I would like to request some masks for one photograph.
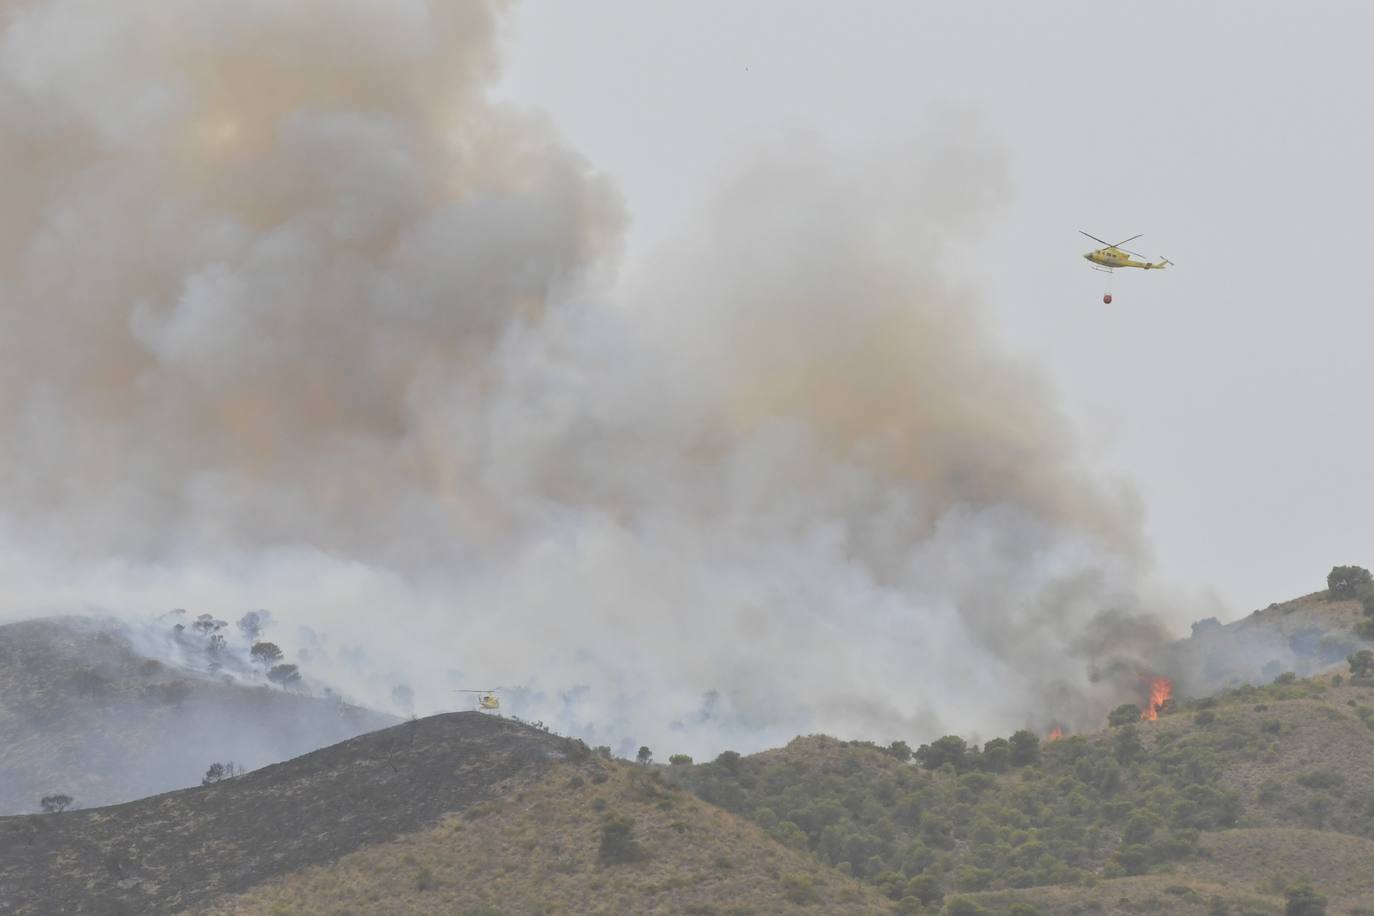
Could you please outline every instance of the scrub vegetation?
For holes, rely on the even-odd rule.
[[[1076,888],[1090,896],[1093,888],[1130,876],[1174,875],[1202,868],[1237,835],[1306,827],[1279,840],[1321,830],[1338,848],[1374,850],[1374,690],[1339,674],[1313,679],[1282,677],[1268,686],[1236,688],[1219,696],[1173,703],[1156,722],[1124,722],[1090,734],[1043,741],[1025,731],[978,747],[951,735],[911,753],[899,742],[887,747],[817,736],[798,738],[784,749],[669,770],[673,781],[762,826],[772,838],[876,887],[903,910],[916,913],[966,895],[1054,886]],[[1296,847],[1284,855],[1286,882],[1305,881]],[[1271,882],[1248,889],[1261,897],[1288,893]],[[1360,900],[1374,887],[1359,887]]]

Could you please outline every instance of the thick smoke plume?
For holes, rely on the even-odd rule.
[[[948,730],[992,732],[1092,721],[1139,676],[1129,659],[1159,640],[1158,626],[1136,608],[1143,556],[1132,501],[1091,478],[1041,378],[1002,354],[981,329],[978,305],[939,271],[951,246],[967,242],[1007,190],[996,144],[957,118],[939,121],[898,156],[843,165],[804,144],[761,161],[725,190],[690,240],[610,285],[625,216],[615,192],[537,116],[492,103],[500,9],[472,3],[38,0],[0,4],[0,463],[8,616],[89,607],[143,615],[179,606],[229,617],[263,606],[294,628],[272,634],[311,673],[382,705],[404,683],[422,713],[463,703],[453,688],[505,685],[507,707],[598,743],[699,753],[754,748],[806,731],[924,740]]]

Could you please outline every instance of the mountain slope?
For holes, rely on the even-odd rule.
[[[0,818],[0,913],[165,913],[187,908],[222,894],[242,891],[272,877],[333,860],[366,845],[436,825],[446,813],[464,811],[501,792],[509,783],[535,779],[556,761],[588,753],[582,744],[509,721],[476,713],[454,713],[405,723],[212,785],[183,790],[117,806],[57,814]]]
[[[745,914],[835,913],[840,914],[891,914],[889,901],[806,855],[773,842],[759,828],[662,783],[655,770],[621,762],[597,761],[589,767],[562,763],[540,780],[463,815],[450,815],[436,828],[363,849],[330,864],[283,876],[243,895],[220,899],[196,912],[218,916],[276,916],[317,913],[415,914],[423,913],[546,914]],[[606,825],[620,822],[639,854],[621,862],[605,860],[600,853]]]
[[[1267,683],[1286,671],[1305,677],[1342,664],[1347,656],[1368,643],[1355,630],[1368,619],[1357,600],[1333,600],[1328,592],[1322,591],[1260,609],[1238,620],[1223,625],[1213,618],[1195,623],[1191,637],[1164,646],[1154,660],[1157,669],[1174,677],[1183,691],[1190,696],[1204,696],[1241,685]]]
[[[771,836],[865,881],[911,909],[961,895],[973,895],[994,913],[1018,900],[1035,901],[1056,912],[1077,902],[1106,906],[1094,888],[1119,880],[1117,893],[1136,903],[1175,884],[1165,877],[1193,876],[1203,913],[1214,895],[1244,906],[1272,903],[1283,887],[1256,885],[1257,868],[1222,853],[1249,844],[1267,860],[1266,879],[1283,870],[1285,882],[1307,877],[1332,900],[1374,908],[1367,886],[1351,880],[1349,867],[1321,868],[1322,862],[1358,862],[1374,836],[1374,687],[1335,674],[1303,681],[1287,675],[1267,687],[1244,686],[1215,697],[1182,702],[1154,722],[1138,722],[1044,743],[1026,732],[1010,743],[997,738],[978,749],[949,737],[921,748],[914,765],[905,746],[886,748],[814,735],[750,757],[726,754],[711,764],[670,768],[669,779],[759,823]],[[1178,900],[1166,895],[1155,909],[1184,912],[1197,901],[1180,890]],[[1302,845],[1283,850],[1284,837],[1312,848],[1309,836],[1321,836],[1321,860],[1304,854]],[[1323,832],[1291,833],[1293,827]]]
[[[0,626],[0,815],[36,811],[41,796],[63,792],[84,807],[118,803],[199,783],[211,763],[233,761],[251,768],[287,759],[399,721],[394,717],[336,701],[310,697],[244,681],[243,675],[218,674],[154,660],[139,649],[138,634],[114,620],[71,617],[27,621]]]

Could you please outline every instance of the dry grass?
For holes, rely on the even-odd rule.
[[[1374,687],[1334,684],[1331,675],[1286,687],[1272,686],[1253,698],[1225,700],[1209,711],[1215,718],[1206,725],[1199,724],[1197,711],[1166,716],[1141,731],[1148,747],[1158,747],[1163,736],[1181,738],[1202,728],[1223,735],[1228,729],[1260,731],[1268,745],[1258,752],[1232,755],[1220,778],[1220,786],[1239,792],[1243,803],[1241,827],[1313,827],[1365,833],[1359,826],[1374,819]],[[1335,774],[1340,784],[1326,787],[1303,784],[1317,774]],[[1325,815],[1315,800],[1331,806]]]
[[[753,825],[660,782],[653,770],[604,760],[582,770],[571,764],[559,765],[542,781],[511,787],[502,799],[463,815],[449,816],[438,828],[358,851],[328,865],[299,872],[199,910],[205,914],[329,914],[499,913],[509,916],[536,914],[700,914],[890,913],[891,905],[879,895],[802,854],[775,843]],[[601,829],[611,815],[628,819],[645,858],[626,865],[599,862]]]
[[[1326,591],[1319,591],[1299,598],[1270,606],[1251,615],[1257,625],[1263,625],[1285,635],[1291,635],[1309,627],[1314,627],[1331,630],[1351,629],[1364,618],[1360,603],[1355,600],[1330,600]]]
[[[1100,881],[1091,887],[1046,887],[970,895],[970,899],[997,913],[1018,900],[1052,913],[1135,914],[1148,913],[1209,914],[1220,900],[1231,914],[1280,914],[1285,908],[1284,889],[1299,881],[1308,881],[1327,897],[1330,914],[1374,913],[1374,841],[1358,837],[1311,830],[1277,828],[1271,829],[1240,829],[1204,834],[1202,857],[1180,864],[1168,873]]]
[[[1374,841],[1365,838],[1320,831],[1291,828],[1240,829],[1203,835],[1204,856],[1187,864],[1181,871],[1200,880],[1261,893],[1277,893],[1298,879],[1306,879],[1329,897],[1333,911],[1340,912],[1359,907],[1374,910]]]
[[[990,912],[1001,913],[1014,903],[1029,904],[1045,914],[1080,914],[1096,916],[1139,916],[1143,914],[1170,914],[1174,916],[1206,916],[1221,911],[1237,916],[1277,916],[1284,911],[1284,898],[1270,893],[1261,893],[1193,879],[1180,875],[1150,875],[1103,880],[1090,887],[1041,887],[1022,890],[973,894],[966,896]]]

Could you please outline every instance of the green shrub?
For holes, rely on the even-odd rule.
[[[633,824],[628,818],[618,817],[611,817],[602,825],[599,852],[599,858],[602,863],[607,865],[631,863],[645,859],[645,853],[633,837]]]
[[[1139,728],[1132,723],[1119,728],[1113,737],[1113,752],[1116,760],[1123,765],[1127,765],[1144,756],[1145,748],[1139,736]]]
[[[943,893],[938,878],[928,874],[921,874],[909,880],[906,887],[906,896],[914,897],[926,906],[937,906],[943,899]]]
[[[1363,677],[1374,671],[1374,651],[1363,649],[1349,656],[1347,660],[1352,676]]]
[[[1153,812],[1146,811],[1138,813],[1131,817],[1123,831],[1123,843],[1128,845],[1149,843],[1156,830],[1164,826],[1163,819]]]
[[[919,765],[928,770],[935,770],[946,764],[951,765],[956,772],[963,772],[969,765],[967,745],[963,738],[955,735],[948,735],[940,738],[928,745],[921,745],[915,753],[914,758]]]
[[[1149,848],[1143,845],[1129,845],[1121,847],[1114,859],[1127,875],[1142,875],[1148,870],[1152,857]]]
[[[804,874],[789,874],[782,877],[780,882],[784,896],[788,901],[796,904],[805,905],[819,902],[820,896],[812,877]]]
[[[1344,784],[1345,778],[1339,774],[1324,770],[1319,770],[1299,776],[1296,781],[1304,787],[1315,790],[1321,790],[1338,788]]]
[[[986,889],[997,875],[990,869],[965,866],[956,869],[951,877],[956,888],[962,891],[973,892]]]
[[[1013,767],[1022,767],[1034,764],[1039,761],[1041,753],[1040,738],[1032,732],[1022,729],[1013,734],[1008,741],[1010,750],[1010,762]]]
[[[1112,727],[1123,726],[1140,721],[1142,713],[1140,707],[1133,703],[1119,705],[1108,714],[1108,724]]]
[[[1285,916],[1326,916],[1326,898],[1313,890],[1310,885],[1304,883],[1287,888],[1285,895],[1286,901]]]
[[[669,757],[669,764],[672,766],[685,766],[692,765],[694,759],[690,756],[685,754],[674,754]]]
[[[904,762],[910,761],[913,755],[913,751],[905,741],[899,740],[895,740],[885,749],[887,753]]]
[[[431,871],[428,867],[421,867],[415,877],[415,885],[417,890],[424,891],[434,890],[438,884]]]
[[[1292,807],[1292,812],[1299,821],[1305,825],[1317,829],[1324,828],[1337,807],[1336,799],[1329,795],[1319,792],[1299,802]]]

